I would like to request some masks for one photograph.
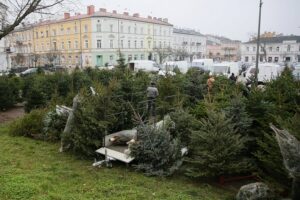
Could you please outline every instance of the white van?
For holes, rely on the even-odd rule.
[[[212,66],[213,66],[213,59],[197,59],[193,60],[193,61],[191,65],[192,68],[197,68],[201,69],[205,71],[210,71]]]
[[[166,71],[174,71],[174,69],[178,68],[181,73],[187,73],[187,72],[191,65],[191,63],[187,61],[168,61],[163,64],[163,70]]]
[[[230,77],[232,73],[236,76],[238,76],[240,72],[239,72],[240,70],[239,63],[235,62],[225,62],[221,63],[216,63],[212,66],[211,71],[210,69],[211,74],[218,75],[223,75],[229,77]]]
[[[153,61],[145,60],[133,60],[135,61],[130,61],[128,64],[129,69],[136,72],[140,71],[151,72],[158,72],[160,69],[158,65],[158,64]]]
[[[277,64],[269,63],[260,63],[258,67],[258,83],[263,83],[268,82],[277,78],[282,72],[284,68],[281,66]],[[247,71],[243,73],[245,73],[245,77],[248,79],[249,79],[254,76],[255,76],[256,70],[256,66],[254,65],[250,67],[249,67]]]

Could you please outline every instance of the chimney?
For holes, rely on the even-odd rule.
[[[152,16],[148,16],[148,19],[152,19]]]
[[[159,21],[162,21],[162,18],[158,18]]]
[[[93,15],[95,12],[95,6],[93,5],[91,5],[87,7],[87,15]]]
[[[139,13],[135,13],[134,15],[133,13],[133,17],[137,17],[138,18],[140,16]]]
[[[104,8],[100,8],[100,10],[98,11],[106,13],[108,11]]]
[[[64,13],[64,19],[69,19],[70,17],[70,13]]]
[[[129,13],[127,12],[122,13],[127,16],[129,16]]]
[[[164,18],[163,21],[164,22],[168,23],[168,18]]]
[[[113,14],[117,14],[117,11],[115,10],[113,10]]]

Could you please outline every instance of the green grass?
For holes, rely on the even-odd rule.
[[[92,161],[81,160],[69,154],[64,154],[58,153],[59,144],[53,144],[21,137],[12,137],[7,134],[7,126],[0,126],[0,200],[6,200],[23,199],[46,200],[51,199],[58,200],[63,199],[70,200],[74,199],[78,200],[87,199],[131,200],[132,199],[143,200],[154,199],[185,200],[194,199],[207,200],[230,199],[231,194],[226,191],[216,188],[207,184],[194,183],[184,178],[161,178],[145,177],[144,175],[122,165],[115,166],[111,169],[103,168],[95,168],[91,167]]]

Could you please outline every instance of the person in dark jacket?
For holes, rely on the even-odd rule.
[[[148,114],[151,116],[155,116],[156,114],[156,98],[158,97],[159,93],[157,87],[156,89],[156,84],[153,82],[151,82],[151,84],[147,89],[148,108]]]
[[[234,73],[232,73],[229,79],[233,81],[234,82],[236,82],[237,79]]]

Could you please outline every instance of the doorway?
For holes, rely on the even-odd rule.
[[[96,60],[96,66],[99,67],[103,66],[103,56],[101,55],[97,55]]]

